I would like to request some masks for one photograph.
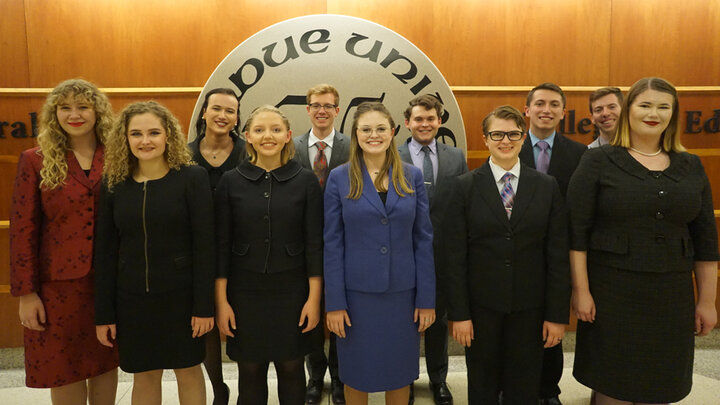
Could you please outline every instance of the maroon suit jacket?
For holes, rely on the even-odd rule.
[[[68,173],[64,185],[51,190],[40,188],[40,170],[42,166],[42,158],[37,147],[23,152],[19,160],[12,199],[10,221],[10,248],[11,292],[13,296],[21,296],[38,291],[42,283],[47,281],[77,279],[86,276],[92,269],[94,228],[101,184],[104,148],[98,144],[93,159],[90,174],[85,175],[72,151],[67,152]]]

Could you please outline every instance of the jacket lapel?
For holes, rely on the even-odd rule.
[[[532,142],[529,135],[526,135],[526,138],[521,148],[519,156],[520,160],[524,163],[530,167],[534,169],[536,168],[535,164],[535,160],[533,152]]]
[[[68,174],[88,189],[94,189],[102,177],[103,160],[104,154],[104,149],[102,145],[98,145],[94,152],[89,175],[86,175],[76,158],[72,150],[68,150],[66,157],[68,164]]]
[[[538,172],[534,170],[529,170],[526,166],[521,163],[520,173],[517,190],[515,190],[515,195],[510,223],[513,228],[515,228],[531,204],[536,189]]]
[[[362,163],[363,179],[363,189],[362,194],[365,199],[382,214],[386,216],[386,209],[382,202],[378,193],[370,176],[364,163]],[[390,195],[388,192],[388,199]]]
[[[298,138],[298,144],[296,149],[296,153],[302,166],[308,169],[312,170],[312,164],[309,160],[308,145],[309,131]]]
[[[337,129],[335,131],[332,150],[331,159],[329,163],[329,168],[334,168],[344,163],[341,159],[342,156],[347,155],[345,151],[348,147],[342,138],[338,134]]]
[[[387,197],[385,206],[384,207],[387,213],[390,213],[396,204],[399,200],[399,196],[396,191],[392,183],[392,176],[393,168],[391,165],[389,172],[389,180]],[[413,183],[412,179],[406,178],[411,185]],[[410,174],[406,172],[406,175]]]
[[[479,193],[495,217],[508,228],[510,227],[510,223],[507,217],[507,214],[491,170],[488,161],[480,168],[479,168],[476,174],[478,177],[477,187],[479,187]]]
[[[564,158],[566,149],[565,146],[565,139],[560,133],[556,132],[548,168],[548,174],[555,175],[555,173],[563,173],[562,167],[565,162]]]

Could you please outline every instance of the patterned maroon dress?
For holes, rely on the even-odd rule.
[[[26,371],[26,386],[36,388],[49,388],[62,386],[106,373],[118,366],[117,349],[101,346],[96,337],[94,322],[94,273],[92,269],[94,228],[100,187],[103,156],[103,146],[97,147],[89,174],[84,173],[72,152],[67,153],[68,174],[64,185],[51,190],[40,188],[40,173],[42,158],[37,147],[21,153],[13,192],[10,223],[11,293],[17,297],[37,292],[43,302],[46,313],[45,331],[24,330],[24,340]]]

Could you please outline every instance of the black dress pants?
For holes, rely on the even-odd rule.
[[[425,354],[427,370],[430,382],[434,384],[439,384],[446,381],[448,370],[448,322],[445,303],[442,294],[438,293],[436,299],[436,320],[424,333]]]
[[[503,405],[524,405],[537,404],[543,357],[542,329],[544,312],[542,308],[512,312],[508,314],[485,308],[472,308],[472,315],[474,338],[470,347],[466,349],[466,357],[468,380],[468,401],[470,405],[498,404],[498,394],[503,391]]]

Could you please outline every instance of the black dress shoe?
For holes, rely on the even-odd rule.
[[[409,387],[409,398],[408,405],[413,405],[414,403],[414,383],[411,383]]]
[[[334,378],[331,382],[331,395],[332,403],[338,405],[344,404],[346,403],[344,395],[344,385],[338,378]]]
[[[433,398],[436,405],[453,405],[453,398],[448,386],[446,382],[436,384],[432,383],[429,384],[430,389],[433,394]]]
[[[315,405],[320,403],[322,395],[323,387],[323,380],[315,380],[309,379],[306,390],[305,402],[308,404]]]
[[[561,401],[560,401],[558,395],[554,397],[547,398],[541,399],[539,401],[539,405],[562,405]]]

